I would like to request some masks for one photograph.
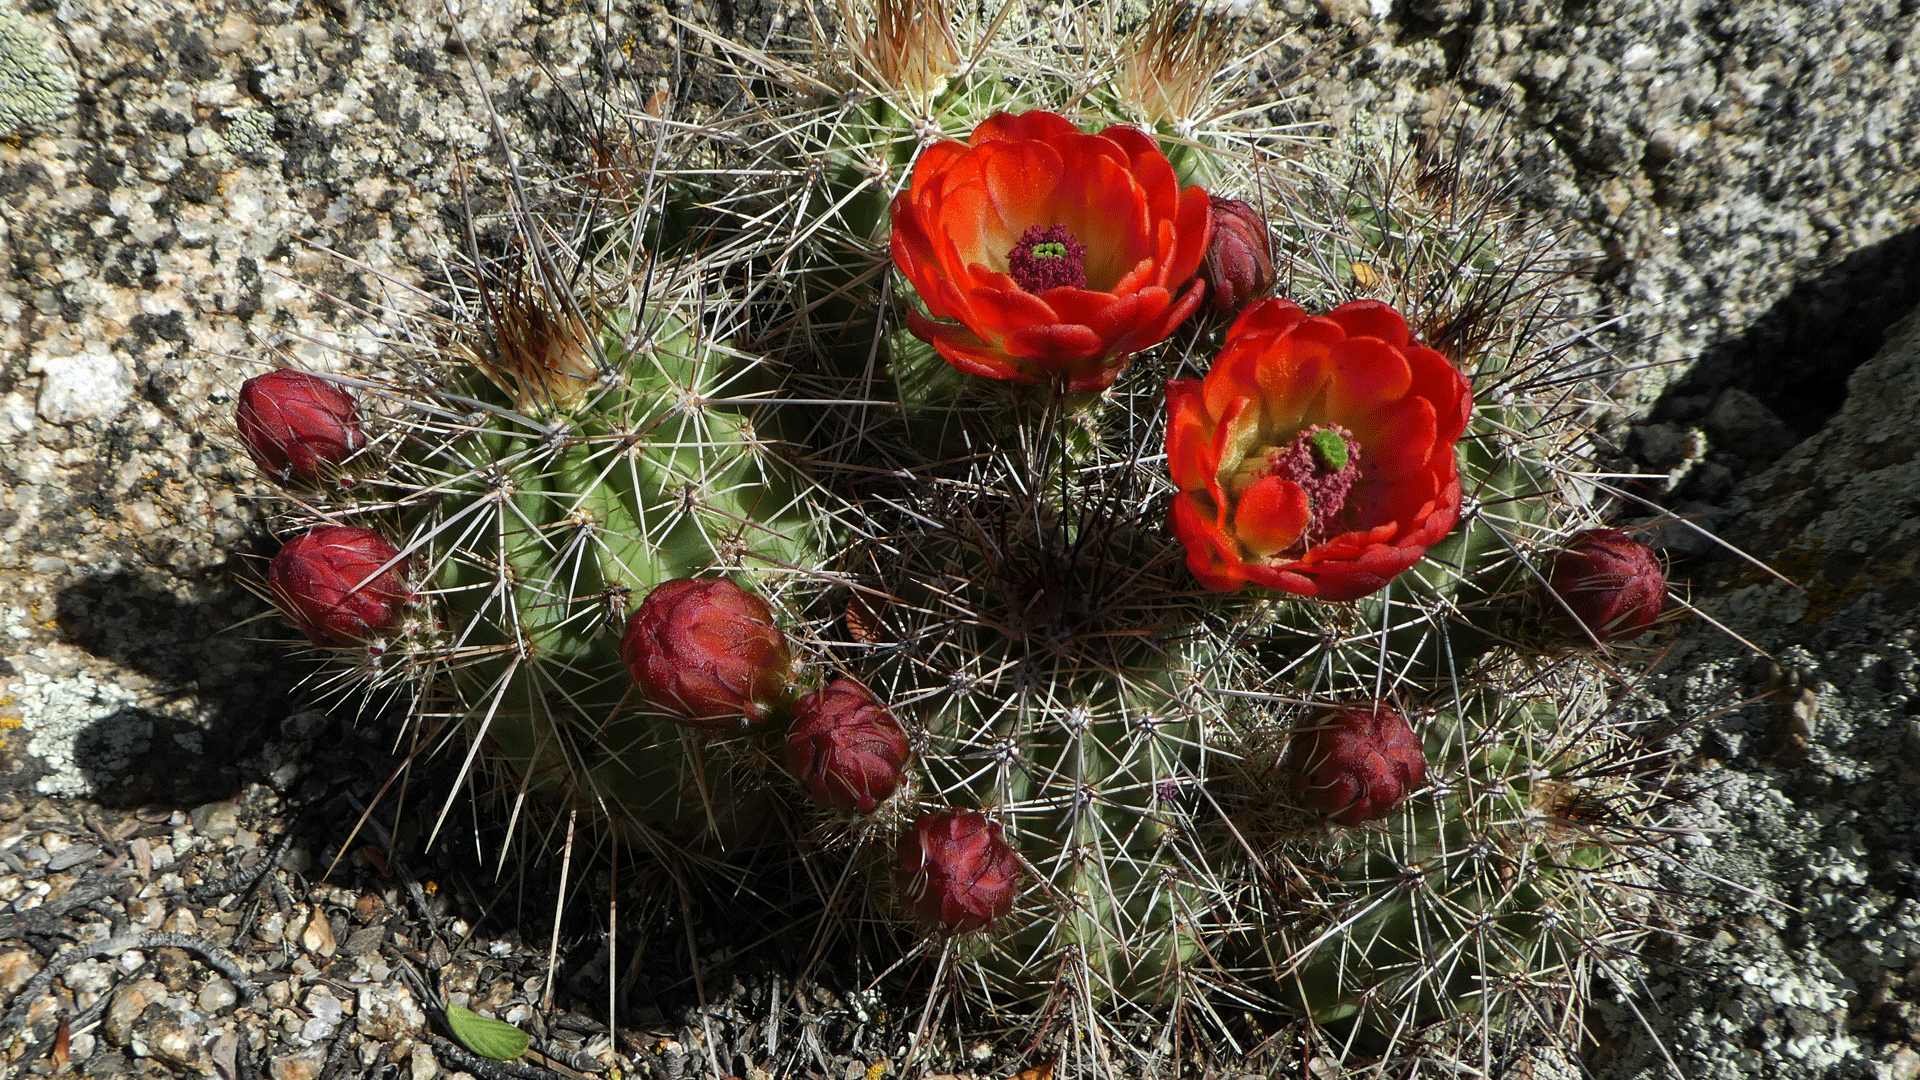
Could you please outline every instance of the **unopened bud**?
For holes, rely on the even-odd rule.
[[[1402,715],[1384,702],[1357,706],[1325,707],[1314,719],[1314,726],[1301,734],[1295,753],[1300,764],[1295,791],[1302,805],[1346,827],[1385,817],[1426,781],[1425,749]]]
[[[682,579],[667,581],[651,591],[628,622],[621,645],[622,656],[645,702],[681,723],[711,736],[765,720],[789,700],[790,649],[767,604],[724,578]]]
[[[354,398],[345,390],[326,380],[305,372],[280,369],[248,379],[241,387],[235,414],[238,431],[254,462],[279,483],[319,484],[366,443]]]
[[[1012,910],[1023,874],[1018,856],[1002,837],[1001,828],[977,811],[940,811],[919,819],[899,841],[895,867],[896,885],[903,904],[922,919],[948,928],[966,931],[983,929]]]
[[[1547,577],[1548,585],[1559,601],[1552,603],[1555,621],[1565,626],[1573,619],[1579,624],[1568,628],[1577,640],[1604,643],[1629,640],[1642,634],[1658,620],[1664,608],[1667,582],[1656,552],[1619,530],[1600,528],[1577,533],[1553,558]]]
[[[862,813],[870,812],[897,789],[902,780],[909,751],[908,740],[900,724],[866,687],[849,678],[840,678],[799,702],[785,745],[787,764],[817,801],[830,807]]]
[[[1267,223],[1251,205],[1239,200],[1210,196],[1212,212],[1212,234],[1202,265],[1202,275],[1208,283],[1209,298],[1214,309],[1221,314],[1234,315],[1253,299],[1266,295],[1275,281]]]
[[[269,566],[268,581],[275,602],[293,625],[307,634],[313,645],[348,645],[375,637],[393,628],[413,595],[403,582],[405,570],[396,550],[376,531],[359,527],[319,526],[285,544]]]

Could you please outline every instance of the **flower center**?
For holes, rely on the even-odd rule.
[[[1027,226],[1016,246],[1008,253],[1009,274],[1024,291],[1036,294],[1055,287],[1083,288],[1087,285],[1084,265],[1087,249],[1064,224],[1055,223],[1044,229],[1038,226]]]
[[[1300,432],[1285,446],[1266,445],[1247,457],[1229,480],[1229,490],[1235,497],[1261,480],[1274,475],[1299,486],[1307,496],[1311,507],[1311,521],[1301,539],[1310,545],[1337,531],[1336,523],[1359,473],[1358,456],[1360,449],[1351,432],[1337,425],[1315,426]]]

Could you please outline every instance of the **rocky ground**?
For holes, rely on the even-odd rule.
[[[902,1021],[878,1003],[823,991],[781,1011],[779,980],[733,975],[724,939],[694,941],[702,985],[686,984],[683,939],[609,972],[598,916],[565,919],[556,944],[545,883],[501,878],[483,860],[490,822],[461,818],[429,847],[436,780],[423,776],[417,812],[362,817],[390,766],[376,727],[302,708],[277,627],[239,582],[271,543],[251,470],[222,432],[237,384],[275,355],[329,368],[378,343],[365,309],[423,304],[402,288],[428,282],[470,215],[493,208],[511,152],[545,154],[571,119],[568,93],[609,72],[648,93],[677,90],[704,62],[655,4],[606,13],[512,0],[200,3],[0,1],[0,627],[0,1057],[22,1073],[311,1077],[477,1075],[855,1073],[891,1068]],[[1792,582],[1786,585],[1681,525],[1662,533],[1697,606],[1751,645],[1701,622],[1675,639],[1639,707],[1674,722],[1694,795],[1682,815],[1704,837],[1662,883],[1674,892],[1647,956],[1603,975],[1587,1068],[1613,1076],[1920,1077],[1920,698],[1915,653],[1920,507],[1920,318],[1894,324],[1920,302],[1920,22],[1912,2],[1738,3],[1285,0],[1239,12],[1292,76],[1304,109],[1339,128],[1394,115],[1431,129],[1462,113],[1509,118],[1493,155],[1525,210],[1592,252],[1585,294],[1625,374],[1611,434],[1654,481],[1641,494],[1741,545]],[[429,1012],[446,999],[529,1027],[542,1055],[506,1069],[465,1056]],[[672,11],[742,33],[791,13],[701,1]],[[610,1031],[603,1004],[616,983],[634,1005]]]

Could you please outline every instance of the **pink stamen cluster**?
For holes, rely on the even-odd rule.
[[[1088,249],[1065,225],[1056,223],[1044,229],[1032,225],[1025,229],[1020,240],[1008,254],[1009,273],[1022,290],[1035,295],[1056,287],[1085,288],[1087,283],[1084,264]]]

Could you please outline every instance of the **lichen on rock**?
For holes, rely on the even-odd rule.
[[[0,8],[0,137],[10,137],[51,124],[71,111],[78,96],[74,76],[64,64],[57,62],[45,31],[36,23],[6,8]]]

